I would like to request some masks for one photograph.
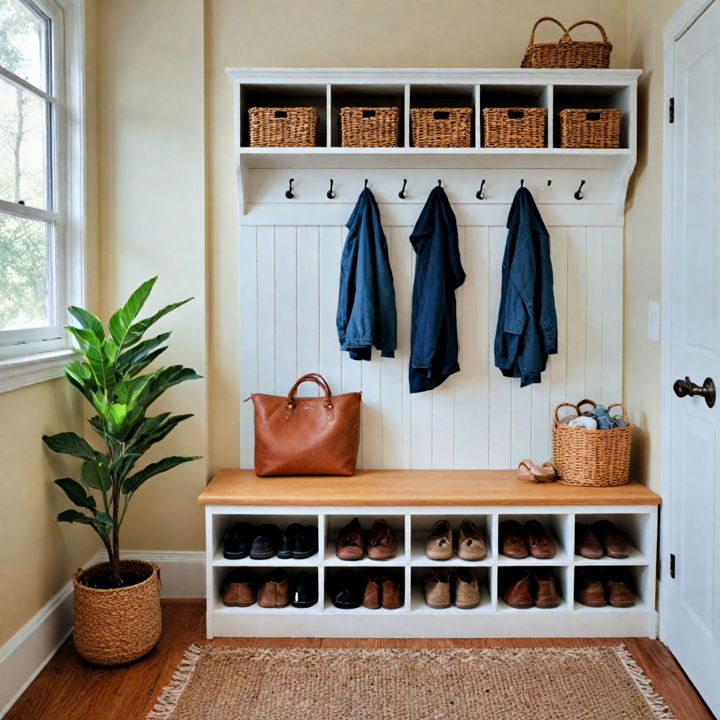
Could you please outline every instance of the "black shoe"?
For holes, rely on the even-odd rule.
[[[318,530],[316,526],[312,525],[302,526],[295,536],[292,552],[293,559],[303,559],[308,558],[314,555],[318,552]]]
[[[279,530],[276,526],[269,524],[262,524],[255,531],[255,535],[251,545],[250,554],[251,559],[268,559],[276,555],[279,547],[281,535]]]
[[[298,534],[303,532],[303,527],[297,523],[293,523],[287,527],[285,531],[281,535],[279,547],[277,555],[279,559],[289,559],[293,557],[293,550],[296,543],[296,538]]]
[[[361,606],[363,599],[365,583],[361,575],[348,570],[341,570],[335,577],[332,584],[332,602],[335,607],[342,609],[354,609]]]
[[[290,577],[290,598],[292,606],[299,608],[306,608],[311,607],[317,603],[318,599],[318,584],[316,576],[306,572],[301,572]]]
[[[225,531],[223,542],[223,556],[227,559],[241,559],[247,557],[250,552],[250,547],[254,533],[254,529],[252,525],[246,522],[238,522],[230,528]]]

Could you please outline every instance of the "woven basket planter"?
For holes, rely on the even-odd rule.
[[[593,430],[580,427],[571,427],[567,424],[560,422],[558,415],[560,408],[567,407],[574,409],[580,415],[580,407],[587,404],[595,406],[595,402],[584,400],[576,405],[569,403],[562,403],[555,408],[552,430],[553,461],[557,470],[558,481],[567,485],[595,487],[608,487],[624,485],[629,482],[630,455],[633,427],[628,421],[626,410],[621,403],[610,405],[609,410],[615,407],[622,407],[622,415],[627,425],[623,427],[601,430]]]
[[[547,16],[537,20],[532,29],[530,41],[521,63],[522,68],[608,68],[612,46],[608,39],[604,29],[599,23],[589,20],[578,21],[567,29],[555,18]],[[547,43],[534,43],[534,37],[538,25],[545,21],[552,21],[562,29],[563,33],[559,41]],[[570,36],[570,32],[575,28],[584,24],[591,24],[598,28],[602,37],[602,41],[574,41]]]
[[[397,147],[399,140],[399,123],[400,111],[398,107],[343,107],[340,111],[341,137],[341,146],[346,147]]]
[[[547,109],[543,108],[484,108],[482,112],[483,118],[483,146],[499,148],[532,147],[545,147],[545,133]]]
[[[308,147],[315,146],[316,131],[318,120],[318,113],[316,109],[311,107],[278,107],[274,108],[254,107],[248,110],[250,129],[250,147]]]
[[[100,589],[89,587],[81,582],[106,573],[109,567],[109,562],[96,564],[85,570],[79,570],[73,578],[74,596],[73,604],[74,622],[73,639],[76,649],[83,658],[98,665],[116,665],[133,661],[148,653],[157,644],[161,631],[161,617],[159,568],[152,563],[136,560],[123,560],[120,565],[123,571],[148,574],[148,578],[137,584],[118,589]]]
[[[413,108],[410,110],[411,120],[412,146],[417,147],[430,148],[437,147],[442,148],[471,147],[471,134],[472,108]]]
[[[617,109],[566,109],[559,112],[560,126],[561,148],[618,148],[620,144],[621,111]]]

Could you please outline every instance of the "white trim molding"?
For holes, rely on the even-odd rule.
[[[33,384],[50,380],[63,375],[63,369],[74,357],[72,350],[65,349],[58,351],[39,353],[0,360],[0,393],[16,389]]]
[[[0,648],[0,719],[4,716],[45,666],[72,632],[72,582],[68,581],[27,623]],[[156,563],[160,568],[162,598],[201,598],[205,596],[204,551],[134,551],[130,550],[124,555],[129,558],[145,560]],[[86,563],[85,567],[106,559],[103,551],[99,551]]]

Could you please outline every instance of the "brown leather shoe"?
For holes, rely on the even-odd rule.
[[[453,554],[452,531],[450,526],[447,520],[443,519],[437,521],[432,527],[428,538],[426,542],[426,556],[431,559],[440,561],[451,559]]]
[[[385,578],[381,575],[377,573],[371,573],[368,577],[364,592],[362,605],[369,609],[377,609],[381,607],[382,588],[382,584]]]
[[[233,571],[227,578],[223,591],[223,604],[230,607],[247,607],[252,605],[257,601],[258,589],[258,583],[257,578],[252,571],[242,569]]]
[[[519,609],[527,609],[533,606],[533,601],[531,591],[531,580],[529,572],[524,569],[516,571],[509,571],[504,574],[501,591],[502,598],[508,606]]]
[[[430,571],[423,578],[423,588],[426,605],[434,609],[443,609],[451,607],[451,597],[450,578],[449,571],[443,569]]]
[[[283,569],[278,569],[273,571],[268,581],[263,584],[258,595],[258,606],[265,608],[282,608],[286,607],[290,604],[288,575]]]
[[[607,606],[607,598],[605,588],[600,578],[593,573],[587,572],[583,575],[578,575],[576,579],[576,591],[575,596],[577,601],[586,606],[595,608]]]
[[[471,561],[477,561],[482,560],[486,557],[487,551],[482,532],[478,526],[468,519],[464,519],[461,523],[458,532],[458,555],[460,559]]]
[[[590,527],[586,524],[581,523],[576,526],[575,535],[575,553],[587,559],[601,559],[604,555],[604,551],[598,538]]]
[[[554,576],[550,570],[543,568],[534,571],[534,576],[536,588],[535,595],[535,607],[542,609],[550,609],[558,607],[560,603],[560,598]]]
[[[635,603],[635,596],[622,576],[611,576],[606,580],[607,590],[608,602],[612,607],[623,608],[633,607]]]
[[[481,599],[481,594],[479,581],[475,573],[471,570],[463,568],[457,571],[454,581],[455,595],[455,606],[461,609],[469,609],[477,607],[480,603]]]
[[[354,518],[353,520],[340,530],[336,543],[336,556],[342,560],[353,561],[363,559],[365,552],[365,547],[362,529],[358,518]]]
[[[630,547],[627,541],[622,537],[613,523],[608,520],[603,520],[596,522],[593,526],[593,530],[600,539],[608,556],[614,559],[623,559],[629,557],[630,551]]]
[[[528,547],[524,531],[522,525],[518,522],[514,520],[506,520],[500,523],[500,546],[502,554],[508,557],[516,559],[525,559],[528,555]]]
[[[367,553],[369,558],[375,560],[388,560],[394,558],[397,553],[397,537],[391,526],[384,520],[380,519],[375,521],[369,536]]]
[[[382,603],[382,608],[389,610],[395,610],[401,608],[403,604],[403,598],[401,590],[398,584],[393,580],[386,577],[383,581],[381,589]]]
[[[529,551],[532,556],[537,559],[550,559],[555,557],[556,551],[555,545],[544,527],[536,520],[531,520],[525,523],[525,529]]]

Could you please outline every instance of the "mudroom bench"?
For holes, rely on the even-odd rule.
[[[348,637],[523,637],[656,636],[657,615],[655,607],[656,550],[659,496],[637,482],[614,488],[579,488],[553,483],[536,485],[518,481],[513,470],[363,470],[350,477],[257,477],[252,470],[221,470],[198,498],[205,507],[207,619],[207,636]],[[304,569],[317,577],[319,603],[309,608],[224,607],[221,590],[227,573],[238,567],[250,567],[261,575],[281,566],[290,574]],[[292,522],[318,526],[320,552],[307,559],[230,560],[223,558],[223,535],[226,528],[241,520],[255,524],[272,523],[283,529]],[[404,605],[398,610],[339,610],[332,605],[325,587],[343,566],[360,572],[378,568],[395,573],[404,592]],[[469,567],[476,571],[484,590],[478,608],[433,610],[425,604],[421,579],[428,569]],[[368,559],[350,562],[335,557],[335,541],[338,531],[356,516],[367,531],[375,519],[386,519],[398,535],[397,557],[384,562]],[[463,518],[469,518],[483,529],[488,546],[487,558],[472,562],[456,558],[438,563],[425,557],[425,540],[434,521],[446,517],[455,531]],[[555,609],[513,609],[504,604],[499,589],[504,574],[515,568],[536,568],[545,565],[554,575],[563,600]],[[637,597],[632,608],[605,607],[592,610],[574,600],[576,574],[589,566],[605,570],[622,565]],[[506,519],[526,520],[536,517],[552,535],[558,552],[552,560],[511,559],[499,554],[499,524]],[[589,560],[574,554],[576,525],[604,518],[610,519],[633,546],[629,558]]]

